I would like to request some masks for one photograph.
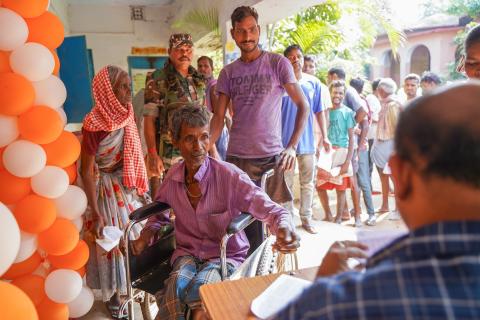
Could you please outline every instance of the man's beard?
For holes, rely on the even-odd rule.
[[[248,53],[252,52],[256,50],[258,46],[258,42],[249,42],[245,43],[242,43],[242,45],[248,45],[249,43],[253,44],[252,48],[250,49],[248,49],[242,46],[239,46],[240,50],[243,52]]]

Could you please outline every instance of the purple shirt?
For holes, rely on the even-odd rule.
[[[246,63],[239,59],[224,67],[220,73],[217,84],[216,91],[225,94],[231,99],[233,108],[233,119],[227,155],[250,159],[269,157],[280,153],[283,149],[282,138],[281,107],[285,84],[297,83],[291,63],[284,57],[278,54],[263,51],[261,55],[254,61]]]
[[[208,81],[205,93],[207,107],[209,111],[213,113],[213,108],[211,99],[210,94],[212,87],[216,85],[217,84],[217,80],[213,78],[212,78]]]
[[[202,196],[195,211],[191,205],[187,196],[185,182],[185,164],[181,162],[171,167],[164,181],[157,192],[155,200],[168,203],[175,213],[174,225],[177,245],[176,249],[171,259],[171,264],[180,256],[191,255],[203,260],[219,260],[220,252],[220,242],[231,220],[242,212],[249,212],[256,218],[268,224],[271,232],[275,234],[279,226],[286,226],[294,230],[290,215],[286,210],[272,201],[259,187],[255,186],[246,174],[235,166],[225,162],[207,158],[194,177],[199,182]],[[245,260],[250,244],[243,231],[231,237],[228,242],[227,249],[227,260],[237,266]],[[168,214],[159,214],[148,219],[145,229],[157,229],[169,222]]]

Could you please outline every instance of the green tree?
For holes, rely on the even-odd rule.
[[[479,18],[480,12],[480,0],[442,0],[443,5],[441,6],[442,12],[461,17],[469,16],[473,19]],[[454,42],[457,46],[455,53],[455,60],[449,63],[448,66],[449,73],[448,78],[451,80],[462,79],[466,78],[462,73],[456,72],[464,54],[464,42],[469,30],[479,24],[475,22],[468,23],[464,29],[459,31],[455,37]]]
[[[270,41],[272,50],[280,52],[287,46],[294,43],[299,44],[306,53],[315,55],[319,61],[327,61],[331,64],[342,65],[351,74],[362,74],[365,70],[365,65],[373,62],[369,52],[379,34],[383,33],[387,35],[393,52],[395,53],[405,40],[405,35],[392,21],[391,11],[384,1],[376,0],[328,0],[324,3],[309,8],[291,17],[284,19],[273,26],[270,36],[274,39]],[[324,77],[327,66],[320,63],[319,74],[320,79]]]
[[[476,18],[479,16],[480,12],[480,1],[478,0],[450,0],[446,11],[451,14],[459,16],[463,16],[467,15],[471,17],[472,18]]]
[[[216,7],[204,7],[200,8],[195,8],[190,10],[184,15],[173,23],[172,27],[181,31],[190,33],[195,41],[196,48],[203,49],[209,52],[209,56],[214,62],[214,73],[216,77],[223,66],[223,58],[222,45],[221,30],[219,26],[218,11]]]

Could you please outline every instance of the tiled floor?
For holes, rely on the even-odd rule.
[[[298,251],[299,265],[300,269],[319,265],[323,257],[332,243],[338,240],[353,240],[357,239],[357,231],[370,231],[374,232],[379,231],[389,231],[393,232],[406,231],[406,227],[401,220],[388,220],[388,213],[378,216],[377,225],[373,227],[365,226],[358,228],[353,227],[353,220],[345,222],[340,225],[322,221],[313,220],[313,224],[318,230],[318,234],[309,234],[300,227],[300,221],[297,215],[295,219],[297,224],[297,230],[301,237],[301,246]],[[107,311],[102,302],[96,302],[93,309],[86,316],[81,318],[83,320],[97,320],[110,319]],[[314,217],[323,218],[323,211],[320,206],[317,195],[314,200]],[[332,209],[336,206],[335,191],[330,191],[330,204]],[[373,197],[375,208],[380,207],[381,198],[380,194]],[[142,319],[142,317],[138,303],[135,307],[135,319]],[[374,189],[379,191],[378,177],[374,176]],[[394,198],[390,196],[389,200],[391,208],[394,208]],[[297,200],[298,202],[298,186],[294,187]],[[366,220],[367,216],[365,213],[361,220]]]

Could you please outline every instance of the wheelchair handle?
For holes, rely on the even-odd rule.
[[[167,210],[171,209],[170,205],[169,205],[165,203],[155,201],[138,209],[137,209],[130,214],[129,219],[136,222],[144,220],[149,218],[149,217]]]

